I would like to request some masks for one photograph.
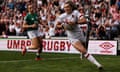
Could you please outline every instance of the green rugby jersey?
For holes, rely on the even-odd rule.
[[[36,13],[30,14],[29,12],[25,17],[25,19],[24,19],[28,25],[37,24],[38,24],[38,17]],[[39,28],[29,28],[26,30],[30,31],[33,30],[37,30]]]

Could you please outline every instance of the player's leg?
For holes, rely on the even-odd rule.
[[[37,35],[36,36],[36,31],[30,31],[28,32],[27,32],[30,39],[31,39],[31,44],[32,42],[31,46],[27,46],[27,47],[22,49],[22,55],[26,55],[25,54],[27,50],[27,49],[31,49],[34,50],[38,49],[39,45],[39,41]]]
[[[82,60],[84,57],[85,56],[81,53],[83,52],[80,52],[80,59]],[[87,46],[85,42],[82,43],[85,48],[87,48]]]
[[[42,52],[43,46],[42,42],[43,42],[41,35],[39,38],[38,36],[39,43],[39,47],[37,53],[36,51],[36,56],[35,60],[41,60],[42,59],[40,55]]]
[[[36,37],[32,39],[31,38],[32,45],[31,46],[27,46],[28,49],[31,49],[33,50],[36,49],[34,50],[38,49],[39,45],[39,41],[37,37]]]
[[[94,64],[99,68],[103,67],[102,66],[91,54],[87,53],[87,51],[83,45],[80,41],[76,41],[73,43],[72,44],[74,47],[75,48],[83,54],[85,58],[87,58],[90,62]]]
[[[28,49],[34,50],[38,49],[39,45],[39,43],[38,38],[32,38],[31,41],[32,45],[31,43],[31,46],[27,46],[27,47],[22,49],[22,55],[26,55],[25,54]]]

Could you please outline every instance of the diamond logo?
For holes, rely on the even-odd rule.
[[[99,46],[107,50],[115,46],[109,42],[105,42],[99,45]]]

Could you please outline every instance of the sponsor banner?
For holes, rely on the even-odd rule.
[[[27,39],[0,39],[0,47],[1,45],[0,50],[16,51],[18,51],[27,46],[31,45],[31,41]]]
[[[64,39],[44,39],[43,42],[43,52],[47,52],[62,53],[79,53],[71,44],[69,41],[70,40]],[[108,55],[116,55],[117,53],[117,41],[105,41],[99,40],[101,41],[97,40],[90,40],[88,46],[88,53],[93,54]],[[30,46],[31,44],[31,40],[27,39],[0,39],[0,50],[7,51],[21,51],[21,49],[27,46]],[[33,52],[37,52],[37,50],[29,50],[27,51]]]
[[[96,54],[107,55],[117,55],[117,41],[111,41],[97,40],[90,40],[88,46],[88,53],[92,54]]]
[[[66,53],[79,53],[76,49],[72,47],[71,42],[70,44],[69,40],[64,40],[50,39],[46,39],[44,40],[43,41],[43,52],[51,52]],[[31,45],[31,41],[28,39],[0,39],[0,47],[1,45],[0,50],[13,51],[21,51],[21,49],[27,46],[30,46]],[[35,52],[38,50],[29,50],[27,51]]]

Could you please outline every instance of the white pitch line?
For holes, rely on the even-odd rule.
[[[31,59],[27,60],[16,60],[4,61],[0,61],[0,63],[9,63],[20,62],[31,61],[33,60]]]
[[[62,58],[45,58],[41,59],[44,61],[45,60],[56,60],[69,59],[75,59],[80,57],[64,57]],[[9,63],[20,62],[33,61],[35,61],[33,59],[30,59],[26,60],[16,60],[4,61],[0,61],[0,63]]]
[[[74,59],[79,57],[63,57],[61,58],[47,58],[42,60],[56,60],[67,59]]]

